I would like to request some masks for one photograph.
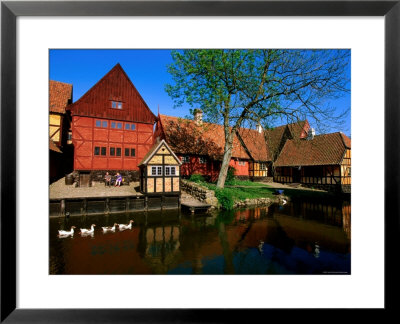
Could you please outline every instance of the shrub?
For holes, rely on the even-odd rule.
[[[233,208],[234,204],[234,200],[232,195],[228,190],[224,189],[216,189],[215,191],[215,195],[221,205],[223,209],[228,210],[234,209]]]
[[[229,183],[234,181],[235,180],[235,176],[236,170],[234,167],[229,166],[227,173],[226,181],[224,181]]]
[[[205,182],[205,180],[203,176],[204,175],[198,174],[193,174],[189,177],[189,181],[196,182],[196,183]]]

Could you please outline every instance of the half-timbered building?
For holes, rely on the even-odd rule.
[[[310,135],[307,139],[295,140],[287,140],[280,154],[275,163],[275,168],[274,181],[284,183],[300,183],[305,186],[331,190],[340,190],[344,192],[351,192],[351,139],[341,132],[326,134],[314,136]]]
[[[202,174],[211,181],[215,181],[218,177],[224,150],[224,129],[222,125],[207,123],[202,121],[201,112],[197,112],[194,120],[185,119],[181,118],[163,115],[159,114],[155,132],[155,138],[164,139],[170,146],[182,162],[181,171],[181,175],[186,177],[195,174]],[[236,135],[233,141],[232,157],[229,165],[235,168],[236,171],[235,176],[249,176],[249,161],[252,160]]]
[[[100,80],[78,100],[70,106],[72,121],[72,142],[74,146],[74,169],[84,174],[90,173],[100,178],[105,171],[120,172],[131,178],[139,178],[138,164],[148,152],[153,145],[153,128],[156,118],[121,66],[117,64]]]
[[[71,84],[50,80],[49,85],[49,134],[50,170],[50,183],[62,177],[67,173],[72,171],[73,165],[73,151],[71,147],[69,147],[70,124],[71,120],[67,108],[72,102],[72,93],[73,87]]]
[[[141,174],[140,181],[140,189],[142,193],[149,194],[180,194],[180,167],[182,163],[164,140],[159,141],[161,142],[155,144],[150,150],[139,164]]]

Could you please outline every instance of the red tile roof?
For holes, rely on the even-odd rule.
[[[269,161],[274,161],[278,156],[280,150],[284,144],[285,140],[284,135],[286,131],[287,138],[294,139],[305,138],[310,127],[308,121],[304,120],[298,122],[280,126],[267,130],[265,130],[265,135],[268,151]]]
[[[222,159],[224,148],[224,129],[222,125],[207,123],[204,122],[200,127],[192,120],[169,116],[163,115],[159,116],[161,122],[165,139],[168,144],[175,153],[179,154],[202,155],[208,156],[214,159]],[[232,158],[249,159],[250,158],[236,136],[235,135],[233,144]]]
[[[256,161],[268,161],[270,160],[265,139],[264,132],[260,133],[256,130],[244,128],[240,128],[238,132],[241,139],[242,139],[243,143],[247,149],[252,159]]]
[[[302,139],[292,140],[287,140],[280,154],[275,163],[275,167],[290,166],[302,166],[325,165],[336,165],[340,164],[347,148],[351,149],[351,139],[342,133],[338,132],[336,133],[317,135],[311,140]]]
[[[65,109],[68,104],[72,102],[72,86],[71,84],[55,81],[50,80],[49,89],[49,108],[50,112],[65,113]]]

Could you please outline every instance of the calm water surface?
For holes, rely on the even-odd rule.
[[[339,201],[334,203],[306,202],[291,202],[283,206],[273,205],[269,207],[191,215],[176,210],[112,215],[103,215],[50,219],[50,252],[49,273],[54,274],[350,274],[350,230],[351,208],[349,202]],[[114,222],[127,224],[131,218],[135,221],[133,229],[103,234],[100,226],[111,226]],[[57,238],[58,229],[69,229],[73,224],[78,229],[72,238]],[[89,228],[92,223],[97,225],[93,236],[83,237],[77,233],[80,228]]]

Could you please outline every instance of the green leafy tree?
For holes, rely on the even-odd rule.
[[[224,125],[225,144],[221,168],[217,184],[218,189],[224,186],[232,153],[234,136],[239,127],[254,125],[259,122],[266,128],[278,118],[293,122],[305,118],[311,118],[321,130],[323,125],[341,122],[347,111],[338,112],[335,108],[324,104],[327,99],[336,98],[349,90],[348,70],[350,50],[274,50],[270,49],[254,50],[202,50],[194,50],[172,51],[173,63],[167,66],[174,82],[166,85],[166,91],[174,101],[177,108],[186,102],[192,107],[201,108],[207,120]]]

